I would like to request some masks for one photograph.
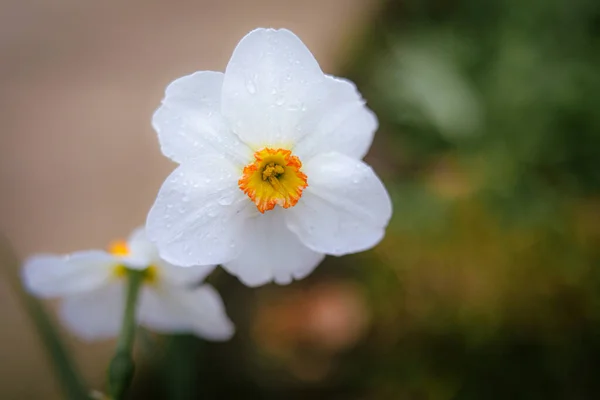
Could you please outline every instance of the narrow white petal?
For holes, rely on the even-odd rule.
[[[329,153],[316,156],[305,167],[309,185],[304,191],[301,199],[286,215],[289,228],[296,233],[302,242],[312,250],[334,255],[342,255],[366,250],[377,244],[383,237],[392,212],[390,198],[384,186],[371,168],[362,162],[338,153]]]
[[[125,289],[124,280],[119,280],[90,292],[72,295],[65,298],[62,303],[60,310],[60,316],[61,320],[71,332],[80,338],[87,341],[100,340],[118,336],[122,320],[125,297]]]
[[[288,30],[256,29],[245,36],[236,47],[226,69],[222,95],[222,112],[229,120],[233,130],[243,141],[255,149],[267,146],[289,146],[308,132],[307,127],[300,124],[305,115],[319,108],[322,100],[322,88],[325,77],[318,64],[311,53],[298,37]]]
[[[155,129],[157,131],[163,154],[178,163],[191,162],[208,154],[226,155],[231,159],[243,163],[252,153],[229,128],[227,123],[221,114],[221,91],[223,80],[223,74],[218,72],[202,71],[175,80],[168,86],[162,104],[154,114],[152,122]]]
[[[366,107],[363,99],[353,83],[344,79],[327,76],[325,83],[328,94],[321,108],[314,113],[308,116],[304,123],[314,127],[293,149],[294,153],[304,162],[316,155],[333,151],[347,155],[353,158],[362,159],[371,146],[374,134],[378,127],[378,121],[374,113]]]
[[[287,227],[285,223],[284,215],[288,210],[277,208],[249,219],[244,229],[244,242],[242,251],[237,258],[222,265],[227,271],[236,276],[247,286],[258,286],[273,281],[279,284],[287,284],[296,279],[301,279],[308,275],[323,260],[324,255],[311,250],[304,245],[300,241]]]
[[[252,204],[239,188],[237,182],[241,172],[225,159],[216,157],[206,157],[195,166],[181,165],[166,179],[147,218],[146,232],[151,241],[156,244],[161,257],[172,264],[180,266],[207,265],[222,263],[234,258],[239,252],[240,240],[239,233],[245,218],[245,212]]]
[[[26,260],[22,272],[24,285],[32,294],[42,297],[57,297],[94,290],[105,283],[110,279],[113,268],[120,263],[117,258],[103,251],[92,250],[74,253],[68,256],[44,255],[33,256]]]
[[[139,306],[141,324],[152,330],[165,333],[193,333],[200,337],[212,340],[221,341],[230,339],[234,332],[234,325],[227,316],[221,297],[209,284],[192,290],[164,285],[156,287],[148,287],[144,288]]]

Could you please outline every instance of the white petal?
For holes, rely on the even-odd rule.
[[[321,109],[306,118],[316,120],[309,124],[314,127],[292,150],[304,163],[317,154],[335,151],[361,160],[369,149],[378,126],[378,121],[374,113],[366,107],[363,99],[353,83],[344,79],[327,76],[325,84],[328,90],[328,94]]]
[[[362,162],[337,153],[330,153],[316,156],[305,167],[309,185],[304,191],[301,199],[286,215],[289,228],[296,233],[302,242],[312,250],[334,255],[341,255],[358,252],[371,248],[383,238],[385,229],[391,216],[391,201],[385,188],[371,168]]]
[[[288,30],[256,29],[245,36],[236,47],[226,69],[222,95],[222,112],[229,120],[233,130],[242,140],[253,148],[289,146],[308,132],[307,128],[299,124],[306,114],[320,107],[323,84],[325,77],[314,57],[298,37]]]
[[[148,238],[144,227],[140,227],[133,231],[133,232],[128,239],[129,254],[125,258],[128,267],[135,269],[145,269],[150,265],[154,264],[156,260],[160,260],[157,248]]]
[[[194,285],[199,283],[215,269],[216,265],[184,267],[176,266],[164,260],[160,257],[156,247],[148,238],[146,234],[145,227],[140,227],[133,232],[128,241],[130,252],[130,258],[134,258],[140,261],[140,268],[145,268],[149,266],[153,266],[158,269],[159,279],[163,279],[172,284],[182,286]]]
[[[62,303],[60,311],[60,315],[61,319],[68,329],[81,339],[89,341],[107,339],[117,336],[121,327],[125,297],[125,286],[123,280],[119,280],[88,293],[75,294],[65,298]]]
[[[30,257],[23,266],[22,275],[25,287],[32,293],[41,297],[57,297],[94,290],[105,283],[110,279],[113,268],[120,263],[117,258],[105,252],[92,250],[74,253],[69,256],[41,255]]]
[[[196,266],[185,267],[175,266],[165,261],[156,266],[160,269],[158,273],[159,275],[159,279],[163,279],[170,285],[182,287],[191,287],[195,286],[201,282],[215,269],[216,265]]]
[[[179,163],[193,161],[208,154],[225,155],[231,159],[243,163],[252,153],[248,147],[241,143],[238,137],[232,133],[220,112],[221,104],[221,91],[223,79],[223,73],[208,71],[202,71],[177,79],[168,86],[162,104],[154,114],[152,122],[160,141],[162,151],[164,155]]]
[[[239,253],[239,232],[244,220],[245,211],[253,205],[239,188],[237,182],[241,172],[224,159],[215,157],[205,157],[196,166],[181,165],[169,176],[162,186],[155,202],[149,213],[146,226],[146,234],[157,246],[161,257],[172,264],[180,266],[209,265],[229,261]]]
[[[218,293],[208,284],[193,290],[171,287],[167,285],[156,287],[148,287],[144,288],[139,306],[141,324],[152,330],[165,333],[193,333],[200,337],[212,340],[229,340],[234,332],[234,326],[227,316],[223,303]]]
[[[311,250],[301,243],[299,239],[286,227],[283,214],[288,211],[277,208],[249,219],[244,229],[244,243],[242,251],[237,258],[223,265],[226,270],[240,279],[246,286],[258,286],[273,281],[279,284],[288,284],[294,279],[301,279],[308,275],[323,260],[324,255]]]

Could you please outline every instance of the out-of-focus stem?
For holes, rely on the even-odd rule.
[[[112,400],[122,400],[131,384],[134,374],[135,367],[132,353],[137,325],[135,319],[138,294],[144,279],[145,271],[135,270],[128,270],[128,278],[127,294],[121,330],[118,340],[115,354],[110,363],[108,374],[109,386],[109,391]]]

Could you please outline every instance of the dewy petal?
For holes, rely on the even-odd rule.
[[[67,327],[72,332],[81,339],[88,341],[107,339],[118,336],[122,319],[125,297],[125,289],[124,280],[119,280],[90,292],[77,294],[66,297],[63,301],[59,312],[61,320]]]
[[[152,330],[165,333],[193,333],[200,337],[212,340],[229,340],[234,332],[234,326],[227,316],[220,295],[209,285],[204,285],[193,290],[182,288],[171,287],[167,285],[163,285],[156,287],[146,286],[142,292],[139,306],[140,323]]]
[[[378,127],[378,121],[374,113],[365,106],[365,102],[353,83],[344,79],[327,76],[324,85],[327,92],[327,96],[321,108],[307,117],[303,123],[314,127],[293,149],[294,153],[300,157],[305,162],[317,154],[335,151],[357,159],[362,159],[370,148],[374,134]]]
[[[58,297],[93,290],[103,285],[110,279],[114,267],[119,264],[119,259],[103,251],[92,250],[78,252],[68,256],[44,255],[33,256],[27,259],[23,267],[22,274],[25,287],[34,295],[42,297]]]
[[[242,251],[237,258],[222,265],[226,270],[240,279],[246,286],[258,286],[273,281],[279,284],[288,284],[294,279],[301,279],[308,275],[323,260],[324,255],[311,250],[304,245],[300,241],[285,225],[284,214],[289,211],[277,208],[264,214],[259,215],[248,220],[243,232],[244,242]]]
[[[237,181],[242,172],[225,159],[217,157],[205,157],[193,166],[181,165],[166,179],[147,218],[146,232],[150,240],[156,244],[161,257],[172,264],[180,266],[206,265],[217,264],[228,261],[239,253],[240,241],[239,232],[245,218],[245,212],[254,206],[239,188]]]
[[[226,69],[222,94],[222,112],[228,119],[234,132],[247,144],[255,150],[265,147],[288,147],[310,131],[298,124],[305,114],[321,107],[321,90],[325,77],[312,54],[297,36],[288,30],[256,29],[245,36],[236,47]]]
[[[392,211],[390,198],[382,183],[370,167],[362,162],[338,153],[328,153],[314,157],[306,166],[305,170],[309,180],[309,185],[298,204],[286,213],[288,227],[297,234],[301,241],[312,250],[338,256],[370,249],[382,239]]]
[[[245,145],[231,131],[220,112],[221,104],[221,91],[223,79],[223,73],[208,71],[202,71],[175,80],[168,86],[162,103],[153,116],[152,123],[158,134],[163,154],[177,163],[190,162],[209,154],[216,155],[225,155],[243,165],[253,152]]]
[[[128,239],[128,243],[130,251],[130,256],[126,257],[129,262],[127,267],[144,269],[148,267],[156,268],[157,279],[167,282],[172,285],[190,287],[198,284],[216,267],[215,265],[184,267],[176,266],[162,259],[159,255],[157,248],[148,238],[146,232],[145,227],[140,227],[135,230]]]

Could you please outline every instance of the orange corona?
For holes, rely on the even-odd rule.
[[[238,182],[240,188],[255,204],[261,213],[272,209],[277,205],[286,208],[294,206],[302,195],[302,191],[308,186],[307,177],[301,170],[302,164],[299,158],[293,155],[290,150],[265,148],[254,153],[255,161],[244,168],[242,176]]]

